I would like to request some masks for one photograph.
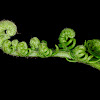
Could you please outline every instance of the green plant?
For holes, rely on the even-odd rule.
[[[31,38],[29,43],[30,45],[30,49],[28,46],[26,42],[24,41],[20,42],[16,39],[15,39],[11,41],[9,39],[17,33],[17,28],[15,24],[11,21],[7,20],[4,20],[0,21],[0,49],[2,49],[4,53],[15,56],[24,57],[39,57],[44,58],[53,57],[57,57],[66,58],[67,61],[72,62],[77,62],[89,65],[99,70],[100,70],[100,40],[96,39],[90,40],[85,41],[83,45],[79,45],[75,47],[76,43],[75,35],[75,31],[74,30],[70,28],[66,28],[62,30],[58,39],[59,40],[59,44],[57,45],[55,45],[55,49],[52,49],[48,48],[47,43],[47,42],[43,40],[41,41],[36,37]]]

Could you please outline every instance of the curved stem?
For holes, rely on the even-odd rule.
[[[54,57],[68,58],[71,59],[71,55],[70,55],[70,52],[60,51],[56,55],[54,55]],[[100,62],[96,62],[96,63],[83,63],[97,69],[100,70]],[[82,64],[83,62],[81,62]],[[78,61],[77,61],[78,62]],[[80,63],[80,62],[79,62]]]
[[[52,56],[49,57],[54,57],[67,58],[71,59],[71,57],[70,52],[63,51],[59,51],[58,53]],[[33,51],[32,53],[27,56],[29,57],[40,57],[38,55],[38,51]],[[18,52],[16,51],[14,52],[13,52],[9,55],[15,56],[19,56]],[[21,57],[21,56],[20,55],[20,57]],[[47,58],[48,58],[48,57],[47,56]]]
[[[53,56],[50,57],[58,57],[63,58],[67,58],[71,59],[71,57],[70,52],[60,51],[58,53]],[[97,63],[83,63],[97,69],[100,70],[100,62],[95,62]],[[27,56],[29,57],[38,57],[38,51],[34,51],[29,55]],[[16,52],[15,52],[10,55],[17,56],[18,56],[18,53]],[[80,62],[78,63],[82,63],[84,62]],[[78,62],[78,61],[77,60],[77,62]]]
[[[67,58],[71,59],[71,57],[70,52],[60,51],[58,53],[53,56],[54,57]]]
[[[99,70],[100,70],[100,62],[96,62],[98,63],[87,63],[87,65],[91,65],[90,66]]]
[[[50,57],[55,57],[66,58],[66,57],[70,59],[71,59],[70,52],[60,51],[58,53]],[[38,55],[38,51],[33,51],[33,53],[32,53],[27,57],[38,57],[37,53]]]

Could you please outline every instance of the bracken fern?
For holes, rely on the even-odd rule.
[[[29,43],[30,45],[30,49],[28,46],[26,42],[24,41],[20,42],[16,39],[15,39],[11,41],[9,40],[12,36],[16,35],[17,31],[17,28],[14,22],[7,20],[3,20],[1,21],[0,22],[0,49],[3,50],[4,53],[15,56],[22,57],[39,57],[44,58],[53,57],[57,57],[66,58],[67,61],[72,62],[77,62],[89,65],[99,70],[100,70],[100,40],[96,39],[90,40],[85,40],[84,44],[76,46],[75,32],[74,30],[70,28],[66,28],[62,30],[59,36],[58,41],[59,39],[59,43],[57,46],[55,43],[55,49],[52,49],[48,48],[47,43],[47,42],[43,40],[41,41],[36,37],[31,38]]]

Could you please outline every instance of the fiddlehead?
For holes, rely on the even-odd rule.
[[[17,47],[17,51],[19,55],[19,56],[23,56],[23,57],[27,56],[28,52],[28,46],[26,42],[22,41],[23,42],[18,43]]]
[[[69,28],[66,28],[62,30],[60,35],[59,38],[59,44],[60,42],[59,47],[64,49],[69,50],[74,48],[76,44],[76,39],[74,39],[75,35],[75,31],[74,30]],[[71,45],[70,46],[70,44],[71,44]]]
[[[12,52],[13,54],[16,50],[17,52],[17,46],[19,42],[17,39],[14,39],[12,42],[12,47],[11,45]]]
[[[16,34],[17,30],[17,29],[16,25],[12,22],[8,20],[2,20],[4,21],[0,21],[0,34],[5,34],[9,36],[14,36]]]
[[[94,56],[92,55],[88,55],[90,54],[86,53],[86,47],[83,45],[79,45],[77,46],[72,50],[71,55],[71,56],[73,60],[74,61],[82,63],[95,63],[99,61],[100,61],[99,59],[92,60],[94,59]],[[70,61],[72,60],[67,60]]]
[[[11,54],[11,41],[9,40],[5,40],[2,46],[2,49],[5,53],[10,54]]]
[[[87,50],[91,55],[95,56],[95,57],[100,59],[100,40],[98,39],[92,39],[94,40],[89,40],[86,42],[85,40],[85,45],[87,49]]]
[[[85,46],[81,45],[79,45],[75,47],[72,51],[72,55],[75,60],[79,62],[89,62],[91,58],[93,58],[92,54],[91,56],[88,56],[87,52],[86,54],[86,50]]]
[[[34,37],[30,39],[30,45],[32,50],[38,50],[40,44],[40,40],[36,37]]]
[[[17,31],[17,29],[16,25],[12,22],[8,20],[4,20],[0,21],[0,48],[1,48],[4,41],[8,39],[10,39],[10,37],[15,35]]]
[[[43,42],[39,45],[39,49],[38,56],[42,58],[46,57],[50,57],[52,54],[53,53],[52,50],[47,47],[47,43]]]

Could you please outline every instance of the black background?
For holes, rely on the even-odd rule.
[[[92,97],[94,96],[94,92],[93,89],[99,90],[99,78],[94,73],[98,73],[99,71],[87,65],[76,63],[71,63],[66,61],[66,59],[62,58],[26,58],[16,57],[10,56],[4,53],[0,49],[0,69],[1,97],[6,98],[19,98],[19,96],[26,99],[27,98],[48,98],[62,98],[66,99],[64,98],[73,97],[77,97],[78,98],[83,97],[87,98],[87,96]],[[67,27],[71,28],[75,30],[76,34],[77,45],[79,45],[83,44],[85,40],[93,39],[96,38],[100,38],[100,25],[99,4],[98,2],[76,1],[66,1],[60,1],[62,0],[56,1],[37,1],[29,0],[19,1],[14,0],[12,1],[0,1],[0,20],[6,19],[9,20],[13,21],[17,26],[19,34],[18,34],[11,38],[11,40],[16,39],[17,39],[21,42],[22,41],[26,41],[28,45],[30,38],[31,38],[35,36],[39,38],[41,40],[46,40],[49,48],[55,48],[54,44],[58,44],[58,38],[61,31],[63,29]],[[91,96],[89,96],[90,91],[92,91]],[[94,97],[97,97],[97,93],[96,91],[96,96]],[[83,93],[81,92],[86,91]],[[90,74],[85,74],[88,73]],[[95,80],[97,79],[98,81]],[[87,91],[90,90],[89,92]]]
[[[1,10],[0,16],[0,20],[6,19],[9,20],[13,21],[17,26],[18,32],[22,34],[18,34],[11,38],[12,39],[10,40],[17,39],[20,41],[26,41],[28,45],[30,38],[31,38],[35,36],[37,37],[41,40],[46,40],[48,43],[48,47],[51,48],[55,48],[54,44],[58,44],[58,38],[60,33],[62,29],[67,28],[65,27],[71,28],[75,30],[76,34],[77,45],[79,45],[83,44],[85,40],[97,38],[99,38],[100,31],[99,30],[99,25],[98,25],[100,21],[98,18],[98,12],[94,11],[94,10],[89,8],[87,9],[88,6],[83,7],[82,5],[78,5],[78,7],[75,6],[74,3],[67,5],[58,4],[54,3],[50,3],[50,2],[46,4],[40,2],[38,3],[31,3],[33,4],[22,3],[10,6],[6,6],[6,9]],[[52,74],[50,73],[56,74],[60,73],[62,74],[71,73],[76,72],[74,73],[81,72],[99,72],[98,70],[91,67],[87,65],[76,63],[70,63],[65,60],[67,59],[61,58],[47,58],[41,59],[43,58],[25,58],[9,56],[10,55],[4,54],[0,49],[0,58],[1,64],[0,66],[7,68],[9,68],[14,71],[19,70],[25,72],[29,71],[28,72],[32,71],[36,73],[40,72],[41,74],[43,73],[48,74],[46,73]]]

